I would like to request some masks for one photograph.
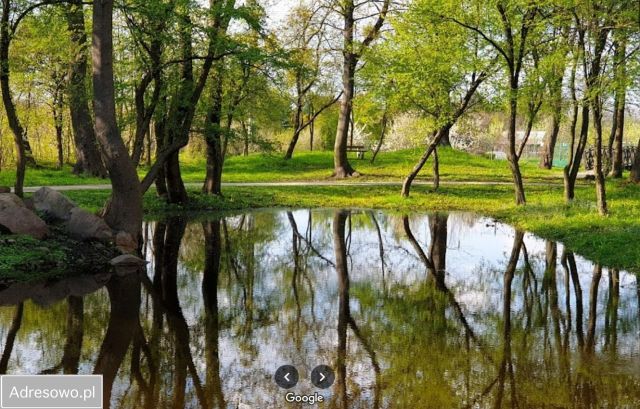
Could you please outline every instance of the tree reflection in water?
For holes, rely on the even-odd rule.
[[[322,391],[332,408],[451,408],[550,407],[587,408],[640,406],[640,365],[636,362],[640,347],[640,291],[634,274],[594,265],[556,243],[540,239],[489,220],[457,214],[399,216],[372,211],[339,210],[333,211],[263,211],[190,220],[175,218],[146,224],[144,253],[150,262],[147,271],[113,274],[105,287],[89,295],[61,294],[59,301],[45,307],[28,300],[0,308],[0,373],[103,373],[107,408],[186,408],[286,407],[283,392],[272,382],[273,370],[286,362],[297,366],[301,374],[296,392],[316,392],[307,378],[311,369],[322,362],[333,366],[337,377],[332,388]]]

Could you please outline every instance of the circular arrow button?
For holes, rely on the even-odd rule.
[[[325,365],[318,365],[311,373],[311,381],[316,388],[324,389],[329,388],[333,384],[335,379],[335,375],[333,371],[329,366]]]
[[[276,370],[275,374],[274,379],[277,385],[284,389],[289,389],[293,387],[297,384],[299,377],[298,371],[294,366],[290,365],[283,365]]]

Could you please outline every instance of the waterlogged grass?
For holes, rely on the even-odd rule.
[[[290,160],[284,160],[280,154],[256,154],[230,157],[226,160],[223,177],[223,182],[280,182],[303,181],[330,181],[333,168],[333,159],[332,152],[299,152]],[[491,160],[483,157],[449,149],[440,149],[440,171],[443,180],[458,181],[480,181],[507,182],[511,181],[511,176],[506,160]],[[422,149],[412,149],[393,152],[382,152],[373,165],[368,158],[364,160],[351,159],[352,164],[363,176],[349,180],[357,182],[378,181],[401,181],[411,170],[422,154]],[[93,185],[108,184],[108,180],[81,175],[72,174],[70,165],[59,170],[45,165],[41,168],[27,169],[25,186]],[[561,182],[561,169],[546,170],[538,169],[537,160],[522,160],[522,170],[525,180],[531,182]],[[202,183],[205,175],[205,160],[182,157],[181,170],[184,181],[188,183]],[[0,185],[10,186],[14,184],[15,176],[13,171],[2,170],[0,174]],[[431,177],[431,164],[427,163],[420,177],[424,179]],[[146,174],[147,169],[143,167],[138,170],[141,178]]]
[[[577,188],[575,202],[569,206],[564,204],[562,187],[554,185],[534,185],[527,188],[528,205],[524,207],[515,207],[512,187],[504,185],[445,185],[435,193],[427,186],[416,186],[410,198],[400,198],[398,186],[332,186],[228,187],[224,189],[224,197],[208,197],[195,190],[190,191],[191,202],[185,207],[166,205],[151,193],[145,195],[145,207],[148,217],[154,219],[170,214],[198,211],[202,212],[270,207],[314,208],[322,207],[377,208],[403,213],[438,211],[464,211],[489,216],[536,234],[544,238],[564,243],[569,249],[604,265],[640,272],[640,253],[637,243],[640,232],[640,187],[612,180],[608,185],[609,201],[611,215],[607,217],[598,217],[595,207],[594,185],[584,185]],[[69,196],[79,204],[93,210],[99,209],[109,194],[105,191],[69,192]]]

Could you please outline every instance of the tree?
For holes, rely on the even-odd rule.
[[[317,117],[326,109],[333,105],[340,98],[341,94],[334,98],[330,98],[317,109],[313,109],[305,119],[305,108],[310,107],[314,89],[327,88],[326,84],[322,84],[322,70],[330,67],[323,61],[326,57],[327,52],[322,48],[325,42],[326,30],[325,23],[328,16],[320,14],[321,8],[312,9],[302,6],[292,10],[287,23],[291,30],[284,42],[293,43],[293,48],[290,52],[291,64],[290,70],[294,91],[294,101],[293,134],[283,159],[291,159],[301,133],[314,122]]]
[[[530,52],[535,32],[535,26],[539,11],[539,3],[528,0],[512,0],[506,1],[498,0],[489,2],[481,1],[474,1],[469,7],[463,8],[456,5],[458,12],[451,8],[443,17],[452,21],[480,36],[485,42],[492,46],[499,55],[503,63],[506,76],[508,107],[507,134],[508,146],[507,156],[514,183],[516,205],[526,205],[526,200],[516,143],[516,130],[518,111],[518,101],[521,76],[526,55]]]
[[[14,8],[15,4],[10,0],[2,0],[2,10],[0,18],[0,86],[4,108],[6,113],[10,128],[14,136],[14,140],[16,153],[16,172],[15,193],[22,198],[26,167],[28,163],[35,163],[25,131],[19,118],[16,109],[10,86],[10,72],[9,51],[11,43],[21,17],[16,18],[13,22],[9,19],[12,12],[18,12]],[[19,14],[19,16],[24,16],[24,14]]]
[[[612,28],[610,19],[615,10],[616,1],[612,1],[607,4],[594,4],[590,7],[579,8],[575,14],[576,24],[579,28],[579,41],[585,77],[585,91],[588,103],[593,115],[593,122],[595,133],[595,165],[596,195],[598,212],[602,215],[608,214],[603,166],[603,137],[602,120],[603,90],[602,78],[604,67],[604,60],[608,37]],[[583,116],[583,127],[585,126]]]
[[[112,192],[110,200],[105,210],[104,217],[109,226],[115,229],[127,232],[136,240],[140,234],[143,214],[142,205],[142,189],[136,170],[121,136],[116,119],[114,79],[113,74],[113,0],[100,0],[95,2],[93,7],[92,54],[95,125],[96,136],[101,148],[112,186]]]
[[[581,57],[581,52],[577,45],[577,37],[584,35],[584,29],[576,26],[577,35],[573,51],[569,88],[571,96],[572,106],[572,110],[570,130],[570,137],[569,160],[563,171],[564,181],[564,197],[566,202],[569,203],[575,198],[575,185],[583,154],[586,146],[588,135],[589,111],[589,107],[585,97],[578,99],[577,86],[577,73]],[[578,119],[580,110],[581,125],[579,132],[577,129]]]
[[[204,56],[197,55],[194,50],[194,34],[195,26],[192,21],[191,16],[193,4],[177,4],[172,10],[176,20],[177,41],[179,45],[178,69],[177,80],[171,93],[171,98],[162,99],[159,108],[163,108],[163,112],[157,112],[156,137],[159,143],[156,158],[156,162],[142,181],[142,188],[144,192],[155,180],[159,194],[166,192],[167,200],[171,203],[185,203],[188,198],[181,175],[179,159],[179,151],[188,144],[197,105],[205,87],[214,62],[216,58],[216,45],[213,25],[215,14],[224,11],[230,11],[216,1],[212,0],[206,17],[207,25],[205,32],[206,44],[202,45],[206,51]],[[194,60],[202,60],[202,65],[197,76],[194,67]]]
[[[89,97],[87,93],[87,41],[82,0],[70,0],[65,6],[65,13],[73,49],[73,56],[69,65],[67,95],[76,150],[76,163],[73,169],[75,174],[85,173],[99,177],[107,177],[107,173],[99,151],[89,105]]]
[[[135,127],[133,139],[131,156],[135,166],[139,165],[143,152],[145,138],[150,131],[150,126],[161,97],[165,89],[163,74],[162,57],[168,39],[166,31],[171,20],[169,16],[172,5],[157,1],[133,1],[127,11],[127,24],[135,42],[141,51],[141,64],[144,70],[140,80],[135,86],[134,93],[135,115]],[[153,89],[148,96],[150,86],[153,85]]]
[[[378,93],[393,109],[419,113],[427,118],[431,124],[429,135],[425,140],[427,146],[425,152],[403,183],[402,196],[408,196],[413,181],[454,124],[473,104],[477,89],[486,79],[495,61],[495,53],[490,47],[479,45],[476,36],[449,20],[440,18],[442,2],[431,0],[421,0],[412,4],[408,11],[392,23],[393,33],[367,54],[364,75],[371,92]]]
[[[552,22],[549,27],[550,37],[547,44],[542,50],[542,76],[546,85],[545,88],[545,96],[548,101],[546,105],[551,117],[551,121],[545,136],[544,144],[539,164],[540,168],[547,169],[552,169],[554,160],[555,148],[557,143],[564,111],[563,88],[563,83],[564,79],[571,47],[573,43],[570,24],[560,22],[563,24],[556,26]],[[561,13],[561,10],[555,10]]]
[[[614,101],[611,132],[608,144],[608,157],[610,164],[610,174],[615,178],[622,178],[624,166],[623,161],[623,145],[625,118],[626,96],[627,85],[626,84],[626,50],[627,50],[625,34],[619,28],[614,35],[614,48],[613,63],[615,96]]]
[[[374,24],[368,29],[362,41],[356,39],[356,23],[362,21],[364,17],[358,17],[357,12],[366,6],[371,4],[367,1],[357,3],[353,0],[347,0],[340,3],[338,10],[343,21],[342,38],[342,92],[335,144],[334,145],[334,177],[341,178],[359,175],[350,164],[347,157],[347,144],[349,136],[349,125],[352,115],[353,101],[355,89],[355,74],[357,65],[363,53],[379,35],[389,10],[390,0],[383,0],[381,7],[373,12],[373,16],[377,16]],[[371,14],[371,9],[367,8],[364,15]]]

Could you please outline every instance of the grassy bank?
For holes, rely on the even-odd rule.
[[[640,272],[640,252],[636,243],[640,233],[640,187],[612,181],[608,185],[611,215],[605,218],[598,216],[595,210],[595,196],[592,184],[578,187],[576,201],[570,206],[565,206],[562,197],[562,188],[558,186],[531,186],[527,187],[528,205],[524,207],[516,207],[513,203],[513,192],[511,186],[445,185],[437,193],[425,186],[416,187],[409,199],[401,198],[397,187],[383,186],[316,186],[294,187],[229,187],[224,190],[225,198],[204,196],[195,190],[191,192],[191,204],[185,208],[166,206],[152,194],[145,196],[145,207],[149,218],[156,218],[174,212],[183,212],[187,210],[224,210],[269,207],[347,207],[388,209],[399,212],[468,211],[493,217],[548,239],[562,242],[572,250],[590,259],[606,265]],[[102,191],[82,192],[75,191],[68,194],[79,204],[90,209],[97,209],[103,204],[109,192]]]
[[[242,156],[231,157],[226,160],[223,178],[223,182],[272,182],[295,181],[321,181],[330,179],[333,168],[332,152],[300,152],[290,160],[284,160],[281,155],[252,154],[246,157]],[[441,149],[440,156],[441,176],[443,180],[468,181],[511,181],[511,175],[505,160],[494,160],[449,149]],[[371,164],[369,158],[363,160],[353,159],[352,163],[362,175],[357,181],[398,181],[403,179],[422,155],[421,148],[394,152],[384,152],[379,155],[375,163]],[[108,184],[106,180],[92,177],[72,175],[70,165],[59,170],[45,166],[41,168],[28,169],[24,186],[86,185],[97,184]],[[562,176],[559,168],[550,171],[539,169],[536,160],[522,160],[522,171],[526,181],[537,182],[560,181]],[[205,170],[205,158],[197,160],[183,157],[181,168],[184,181],[188,183],[199,183],[204,180]],[[0,176],[0,185],[13,186],[15,176],[13,172],[1,171]],[[429,163],[424,170],[422,178],[428,178],[431,172]],[[147,172],[144,167],[139,170],[141,177]]]

